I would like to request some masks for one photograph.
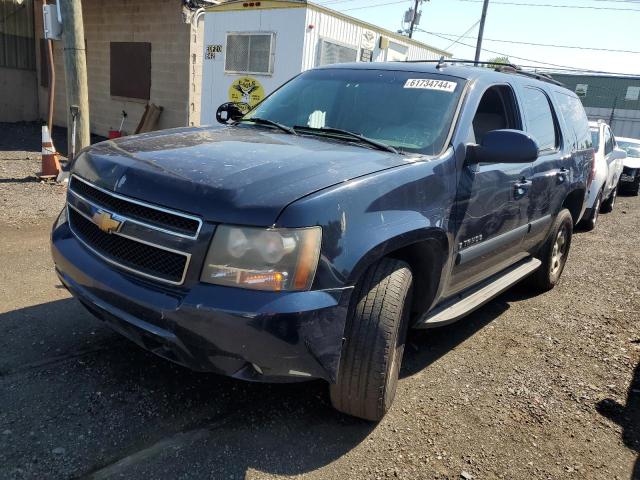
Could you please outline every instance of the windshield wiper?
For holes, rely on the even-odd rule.
[[[300,130],[306,133],[335,134],[349,137],[374,147],[379,150],[390,152],[397,154],[399,153],[394,147],[377,141],[350,131],[341,129],[325,127],[326,128],[314,128],[306,126],[294,126],[293,130]]]
[[[289,134],[294,135],[298,135],[293,128],[286,126],[274,121],[267,119],[256,117],[250,117],[252,118],[241,119],[236,123],[252,122],[257,124],[264,125],[273,126]]]

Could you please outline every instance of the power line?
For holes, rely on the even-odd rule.
[[[616,74],[613,72],[608,72],[586,69],[575,67],[569,67],[565,65],[561,65],[548,62],[535,60],[506,53],[483,48],[484,51],[498,55],[525,61],[558,68],[589,73],[608,74]],[[420,31],[449,41],[450,39],[437,34],[427,32],[421,29]],[[457,42],[461,45],[474,49],[477,47],[461,42]],[[529,68],[541,68],[541,66],[533,66]],[[628,74],[632,76],[639,76],[632,74]]]
[[[636,9],[613,7],[604,7],[576,5],[543,4],[531,3],[522,3],[502,1],[495,1],[491,4],[500,5],[516,6],[535,7],[563,8],[574,9],[585,9],[596,10],[617,11],[640,12],[640,9]],[[457,1],[473,3],[482,3],[484,0],[457,0]]]
[[[474,23],[474,24],[447,47],[442,50],[446,51],[453,46],[460,40],[463,38],[468,38],[470,37],[465,37],[465,35],[475,28],[480,22],[480,20],[479,20]],[[424,32],[425,31],[420,29],[420,30]]]
[[[518,44],[536,46],[571,49],[601,51],[617,53],[623,53],[640,54],[640,51],[630,50],[624,50],[593,47],[569,46],[563,45],[539,43],[519,41],[488,38],[485,37],[484,40],[497,42],[501,43]],[[448,40],[455,38],[455,34],[438,32],[431,32],[423,30],[419,31],[430,34],[437,34],[449,37]],[[464,38],[472,40],[478,37],[466,36],[466,32],[458,38],[454,44],[460,39]]]
[[[390,5],[394,5],[403,3],[407,3],[408,0],[400,0],[402,1],[397,1],[379,4],[369,5],[357,7],[346,9],[340,10],[343,11],[350,11],[354,10],[367,9],[379,7]]]

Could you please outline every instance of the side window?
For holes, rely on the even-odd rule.
[[[590,134],[590,130],[586,113],[583,106],[578,98],[556,90],[556,97],[561,112],[567,126],[572,129],[576,136],[577,146],[578,150],[584,150],[592,147],[592,138]],[[596,146],[596,151],[599,146]]]
[[[604,130],[605,154],[610,154],[613,150],[613,138],[610,129],[607,127],[605,127]]]
[[[506,85],[499,85],[491,87],[484,93],[474,117],[472,125],[472,130],[469,135],[471,143],[480,143],[485,134],[491,131],[502,129],[522,129],[518,110],[516,106],[515,98],[512,88]]]
[[[523,107],[528,125],[528,132],[537,142],[541,152],[555,150],[559,145],[556,127],[552,110],[548,97],[540,90],[536,88],[525,88],[523,94]]]

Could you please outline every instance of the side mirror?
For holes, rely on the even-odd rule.
[[[219,106],[216,112],[216,119],[219,123],[226,124],[240,120],[249,110],[251,108],[246,104],[241,104],[233,102],[229,102]]]
[[[517,130],[504,129],[491,131],[484,135],[480,144],[475,144],[467,145],[467,163],[529,163],[534,161],[538,158],[539,150],[537,143],[533,138],[523,131]]]

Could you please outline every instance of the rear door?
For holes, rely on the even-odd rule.
[[[527,217],[530,227],[524,241],[525,249],[529,250],[537,246],[546,234],[553,218],[566,193],[564,186],[567,182],[569,171],[566,160],[571,157],[571,152],[575,142],[573,138],[563,139],[559,119],[549,95],[542,89],[534,85],[524,85],[519,91],[525,126],[525,131],[535,139],[539,148],[539,157],[532,165],[531,181]]]

